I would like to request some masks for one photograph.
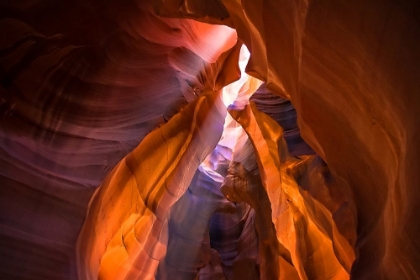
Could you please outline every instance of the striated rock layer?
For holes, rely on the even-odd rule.
[[[310,279],[346,278],[359,279],[420,279],[420,245],[417,239],[420,229],[416,218],[420,199],[418,167],[420,132],[420,119],[417,115],[420,86],[418,1],[324,1],[260,0],[230,1],[65,1],[27,0],[15,2],[0,1],[0,193],[0,275],[2,279],[77,279],[76,260],[76,242],[92,195],[108,173],[113,170],[102,185],[112,185],[112,174],[119,173],[118,180],[127,179],[131,188],[117,189],[90,203],[89,216],[95,219],[105,244],[89,239],[79,247],[80,278],[101,275],[112,277],[117,268],[131,279],[145,275],[159,279],[175,278],[186,279],[198,274],[200,279],[247,279],[305,278]],[[183,104],[168,109],[170,102],[182,96],[190,103],[208,89],[218,90],[238,78],[237,59],[240,43],[237,36],[252,52],[247,72],[267,83],[253,96],[256,106],[250,105],[242,113],[230,111],[248,133],[247,149],[254,166],[247,161],[224,166],[227,178],[224,187],[193,168],[182,179],[169,180],[170,188],[182,191],[145,195],[144,190],[153,190],[152,185],[132,195],[125,193],[146,182],[152,182],[158,174],[151,172],[137,181],[128,173],[128,165],[141,168],[133,159],[139,149],[148,155],[153,149],[136,147],[147,134],[177,112]],[[222,131],[210,133],[219,120],[208,126],[198,126],[211,136],[196,144],[204,149],[194,150],[190,164],[196,166],[216,145]],[[175,121],[193,111],[205,118],[207,109],[192,105],[159,130],[181,133],[195,117]],[[277,124],[260,113],[257,107],[282,124],[290,155],[285,152],[284,143],[274,143],[273,137],[282,137]],[[290,105],[266,92],[267,90],[289,100],[296,110],[299,129],[295,127]],[[137,232],[134,227],[120,227],[119,223],[140,209],[145,211],[131,216],[127,224],[144,223]],[[102,227],[124,231],[127,247],[119,248],[122,240]],[[167,159],[172,177],[186,170]],[[107,245],[118,257],[102,257]],[[111,193],[129,197],[113,204]],[[140,261],[127,260],[131,249]],[[110,271],[99,271],[101,257],[105,265]],[[143,143],[151,142],[159,132],[155,131]],[[180,158],[183,151],[167,155]],[[143,267],[117,265],[140,263]],[[210,23],[224,25],[210,26],[193,20]],[[300,139],[299,130],[310,148]],[[132,236],[144,238],[133,242]]]
[[[236,43],[236,32],[226,27],[212,27],[192,21],[169,20],[165,23],[152,14],[150,7],[134,3],[108,4],[63,2],[54,6],[46,1],[28,1],[24,3],[1,3],[1,72],[0,173],[2,185],[0,199],[1,278],[26,277],[33,279],[77,279],[75,255],[76,241],[85,217],[89,199],[107,173],[153,129],[164,121],[162,116],[173,99],[183,95],[190,98],[209,82],[199,71],[214,71],[221,66],[205,67]],[[217,48],[209,45],[211,30],[224,29],[225,41],[217,43]],[[140,34],[137,30],[151,32],[151,34]],[[203,58],[193,53],[198,49]]]

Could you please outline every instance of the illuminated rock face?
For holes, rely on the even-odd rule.
[[[418,169],[420,126],[417,110],[419,103],[419,40],[418,5],[415,1],[396,4],[391,1],[354,1],[350,3],[325,1],[204,1],[165,2],[165,7],[158,0],[156,10],[165,16],[188,17],[232,26],[252,53],[247,72],[267,82],[269,90],[289,99],[295,107],[302,136],[320,157],[303,156],[314,152],[299,141],[292,127],[284,132],[292,156],[269,154],[271,137],[264,137],[277,126],[253,108],[248,107],[249,126],[269,122],[268,128],[249,134],[259,167],[260,182],[240,168],[236,172],[246,179],[237,179],[240,196],[235,208],[221,193],[208,193],[194,183],[201,180],[193,169],[186,178],[169,180],[171,184],[179,183],[181,192],[168,197],[161,193],[154,194],[160,202],[151,206],[156,218],[143,206],[141,229],[130,228],[161,262],[156,264],[149,256],[137,254],[145,272],[133,265],[122,268],[127,275],[163,278],[180,270],[190,277],[192,268],[201,267],[199,279],[219,279],[224,275],[242,280],[246,274],[253,279],[294,278],[327,279],[335,268],[339,278],[369,279],[419,279],[419,229],[416,214],[419,208]],[[147,153],[156,151],[138,147],[122,161],[150,131],[163,122],[162,116],[171,101],[182,93],[190,102],[208,88],[219,89],[237,78],[234,59],[237,48],[227,52],[236,42],[235,34],[214,40],[213,27],[174,19],[161,19],[153,15],[150,6],[133,2],[48,3],[44,0],[1,4],[2,18],[0,22],[1,116],[0,173],[2,185],[0,198],[1,276],[5,279],[21,278],[40,279],[76,279],[76,241],[86,214],[89,199],[111,169],[123,173],[118,178],[133,186],[158,176],[154,171],[144,179],[127,174],[129,168],[143,168],[133,154],[142,149]],[[120,257],[103,258],[105,276],[127,257],[117,237],[111,245],[87,239],[79,252],[80,271],[96,276],[98,263],[91,264],[80,252],[89,252],[101,257],[104,249],[90,250],[99,244],[121,253]],[[109,211],[113,218],[92,214],[95,207],[130,209],[129,200],[113,202],[111,197],[92,201],[89,215],[105,228],[97,235],[106,238],[107,228],[133,217],[120,215],[124,210]],[[216,116],[204,129],[214,132],[200,143],[193,166],[198,165],[217,143],[220,124]],[[279,104],[264,106],[264,97],[254,97],[258,108],[275,117]],[[255,202],[241,186],[241,182],[261,191],[264,198]],[[194,117],[186,117],[186,121],[164,126],[174,135]],[[171,174],[180,174],[185,166],[167,158]],[[205,118],[206,107],[192,106],[180,116],[197,111],[197,118]],[[141,196],[126,194],[131,188],[115,189],[137,203],[145,201]],[[294,238],[287,240],[283,226],[295,231]],[[229,249],[231,243],[236,243],[237,257],[233,258]],[[167,225],[156,217],[167,217],[169,207],[172,212]],[[350,270],[353,250],[348,246],[354,246],[357,259]],[[195,220],[195,210],[210,221]],[[138,246],[131,247],[127,238],[127,249],[147,252]],[[262,202],[257,212],[244,203],[251,205]],[[170,157],[184,155],[176,147]],[[289,188],[281,188],[270,179],[280,181]],[[210,208],[202,209],[193,203],[205,203]],[[202,243],[182,244],[181,239]],[[218,189],[218,184],[209,184],[208,189]],[[228,197],[232,189],[221,188]],[[191,252],[204,253],[195,259]],[[222,106],[213,115],[223,114]],[[231,112],[236,119],[242,114]]]

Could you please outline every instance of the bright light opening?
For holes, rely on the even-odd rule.
[[[233,160],[232,156],[235,151],[241,149],[245,144],[248,139],[248,137],[241,125],[234,120],[228,112],[226,117],[222,136],[218,144],[211,154],[209,154],[202,164],[199,167],[200,170],[215,181],[220,183],[224,182],[224,178],[217,170],[221,161],[231,161]],[[222,90],[221,97],[224,105],[230,109],[241,110],[249,103],[249,99],[260,86],[263,82],[247,74],[245,71],[246,66],[250,58],[250,53],[246,46],[242,45],[238,61],[241,74],[240,79],[226,86]]]

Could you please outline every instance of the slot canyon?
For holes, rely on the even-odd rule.
[[[0,1],[0,279],[40,279],[239,280],[420,279],[420,139],[420,1],[408,0],[112,0],[60,1],[44,0]]]

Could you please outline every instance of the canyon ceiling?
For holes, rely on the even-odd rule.
[[[148,0],[62,1],[40,0],[0,1],[0,279],[95,279],[99,276],[106,279],[220,279],[420,279],[420,172],[418,163],[420,154],[420,1],[363,0],[326,0]],[[249,95],[258,88],[251,98],[251,105],[227,108],[222,92],[236,81],[241,95]],[[245,76],[238,65],[243,43],[250,54]],[[228,153],[221,139],[229,136],[226,131],[241,131]],[[210,170],[214,160],[226,171],[218,182],[221,170]],[[241,143],[241,153],[234,149]]]

